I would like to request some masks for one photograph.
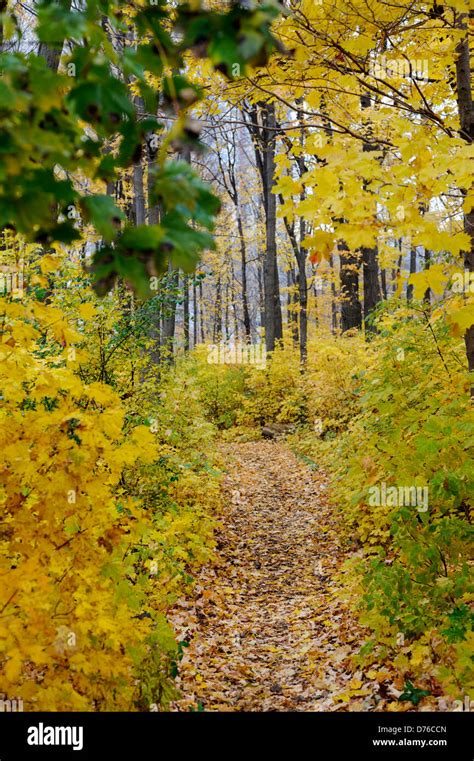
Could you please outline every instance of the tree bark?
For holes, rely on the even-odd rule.
[[[364,293],[363,310],[363,314],[365,331],[371,333],[376,333],[376,328],[369,319],[376,307],[382,299],[379,282],[378,271],[378,253],[377,248],[362,248],[363,274],[363,289]]]
[[[338,245],[338,249],[340,253],[340,279],[342,299],[341,310],[341,328],[342,332],[355,328],[360,329],[362,326],[362,310],[359,295],[359,263],[358,258],[349,252],[346,244],[342,240]]]
[[[259,297],[260,324],[263,329],[265,329],[265,306],[263,286],[263,268],[260,259],[257,264],[257,278]]]
[[[185,352],[188,352],[190,347],[190,315],[189,292],[189,278],[185,273],[183,276],[183,288],[184,292],[183,305],[183,322],[184,344],[184,348]]]
[[[216,296],[214,317],[213,336],[213,343],[216,344],[222,340],[222,294],[221,279],[219,275],[216,285]]]
[[[168,359],[172,359],[174,351],[174,341],[176,322],[176,291],[179,285],[179,271],[174,268],[170,261],[168,267],[168,273],[165,282],[164,291],[165,299],[167,294],[168,296],[164,308],[162,320],[161,339],[161,346],[168,354]]]
[[[204,318],[204,313],[203,290],[203,285],[201,280],[199,286],[199,307],[200,325],[201,343],[205,344],[206,336]]]
[[[243,319],[245,335],[247,342],[251,342],[251,324],[248,303],[247,270],[247,261],[246,246],[240,207],[237,207],[237,218],[239,237],[240,241],[241,261],[242,300]]]
[[[302,243],[306,237],[306,221],[304,216],[300,216],[299,232],[298,265],[299,303],[300,307],[299,322],[299,336],[300,362],[303,368],[307,361],[308,308],[308,289],[306,269],[307,257],[307,250]],[[306,169],[304,157],[304,130],[303,115],[299,110],[298,115],[298,121],[300,125],[300,140],[299,140],[301,152],[297,160],[300,179],[304,174]],[[303,202],[306,197],[306,191],[304,185],[300,194],[300,201]]]
[[[221,151],[217,149],[217,157],[220,169],[222,183],[235,209],[239,240],[241,260],[241,285],[244,329],[246,342],[251,342],[251,323],[248,302],[247,269],[247,251],[242,210],[240,199],[240,185],[238,175],[238,143],[236,139],[236,129],[220,133],[227,148],[227,154],[225,163],[222,157]],[[234,309],[236,309],[235,300],[233,296]]]
[[[251,121],[246,123],[253,138],[257,165],[260,173],[262,184],[265,215],[265,230],[266,244],[263,265],[263,284],[265,311],[265,341],[267,353],[273,351],[277,342],[283,338],[278,266],[277,261],[276,226],[276,196],[272,192],[275,173],[276,127],[275,104],[262,102],[252,106],[249,113]]]
[[[308,319],[308,291],[306,269],[306,262],[307,252],[301,242],[305,236],[305,221],[302,216],[300,219],[300,240],[298,262],[299,311],[299,337],[300,363],[304,366],[307,360],[307,341]]]
[[[375,326],[369,318],[382,298],[379,284],[378,273],[378,251],[377,247],[368,248],[364,247],[361,250],[362,257],[363,287],[364,298],[363,303],[363,318],[366,335],[377,332]],[[362,111],[371,106],[371,99],[370,94],[366,93],[360,97],[361,107]],[[363,151],[367,152],[375,151],[379,147],[367,141],[363,145]],[[370,135],[370,126],[367,131]],[[364,181],[364,189],[367,185]]]
[[[387,281],[387,277],[385,268],[382,268],[380,273],[381,279],[381,288],[384,300],[387,300],[388,298]]]
[[[152,192],[153,182],[153,168],[156,160],[157,150],[154,146],[149,136],[146,142],[147,148],[147,201],[148,225],[155,225],[159,223],[160,215],[160,210],[158,205],[151,205],[150,200]],[[159,297],[156,302],[156,309],[153,315],[153,323],[150,327],[149,334],[154,343],[154,348],[152,348],[151,357],[154,364],[159,365],[161,360],[161,345],[162,341],[161,330],[161,308],[160,301],[162,288],[161,277],[157,294]]]
[[[197,291],[196,278],[193,278],[192,292],[193,294],[193,347],[196,347],[198,343],[198,314]]]
[[[337,313],[336,290],[335,280],[334,261],[332,254],[329,259],[329,263],[331,271],[331,331],[334,336],[337,331]]]
[[[145,224],[146,212],[144,185],[144,178],[143,167],[140,160],[134,165],[133,170],[134,205],[134,221],[136,226]]]
[[[465,32],[465,36],[458,44],[456,50],[456,85],[461,137],[470,145],[474,140],[474,113],[472,89],[469,40],[467,28],[468,24],[468,14],[460,14],[456,25]],[[470,273],[474,273],[474,205],[464,215],[464,230],[470,238],[470,247],[464,253],[464,267]],[[474,324],[467,329],[464,338],[469,372],[474,372]],[[471,396],[474,397],[474,381],[471,387]]]
[[[416,273],[417,255],[415,246],[410,249],[410,275]],[[414,288],[413,284],[407,284],[407,290],[406,295],[408,303],[412,301],[413,297]]]
[[[431,252],[425,248],[424,255],[424,268],[425,270],[430,268],[431,258]],[[427,288],[424,295],[423,299],[424,303],[428,305],[428,308],[431,304],[431,289]]]
[[[225,286],[225,292],[224,315],[224,333],[226,341],[228,342],[230,338],[230,334],[229,311],[229,284],[228,279]]]

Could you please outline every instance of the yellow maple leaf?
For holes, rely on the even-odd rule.
[[[95,306],[90,302],[86,302],[79,305],[78,310],[80,317],[84,320],[89,320],[93,318],[97,313]]]

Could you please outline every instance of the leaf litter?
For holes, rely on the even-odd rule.
[[[338,534],[338,519],[327,498],[327,477],[298,459],[282,441],[259,441],[220,445],[227,469],[223,485],[224,506],[217,535],[217,564],[203,568],[197,579],[192,599],[179,599],[170,617],[180,639],[189,642],[180,665],[177,683],[181,696],[173,705],[174,711],[407,711],[411,705],[397,701],[400,691],[396,672],[387,664],[372,664],[368,675],[354,666],[350,657],[358,652],[368,637],[341,598],[341,588],[336,576],[349,551],[341,545]]]

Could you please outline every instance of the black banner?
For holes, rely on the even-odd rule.
[[[196,754],[224,759],[229,755],[242,754],[243,759],[260,752],[264,761],[270,753],[292,747],[292,758],[307,757],[316,759],[333,757],[395,759],[449,759],[453,761],[472,761],[474,757],[472,715],[468,712],[383,714],[379,713],[203,713],[129,713],[0,713],[0,761],[21,761],[25,758],[88,759],[128,759],[170,757],[170,750],[176,757],[193,759]]]

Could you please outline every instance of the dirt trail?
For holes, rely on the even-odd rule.
[[[349,670],[348,656],[362,644],[360,632],[339,598],[333,575],[343,558],[337,535],[337,524],[326,500],[326,484],[323,477],[294,456],[284,443],[265,441],[227,445],[222,448],[228,472],[224,484],[225,507],[218,536],[219,567],[204,569],[199,579],[192,604],[183,600],[176,610],[175,622],[180,635],[192,641],[180,666],[179,687],[183,697],[176,705],[176,710],[284,711],[347,710],[350,701],[352,710],[374,710],[373,686],[363,682],[363,675]]]

